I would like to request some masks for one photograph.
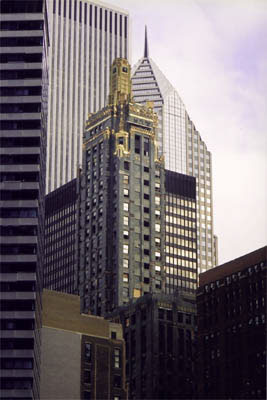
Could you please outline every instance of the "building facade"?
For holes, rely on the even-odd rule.
[[[122,323],[126,348],[126,372],[128,388],[128,395],[130,399],[196,399],[195,370],[195,345],[196,311],[195,297],[189,294],[173,296],[161,294],[148,294],[117,309],[113,314],[113,320]]]
[[[95,112],[102,108],[106,103],[109,85],[109,71],[114,58],[121,57],[128,58],[130,53],[129,44],[129,16],[127,12],[99,1],[79,0],[62,1],[52,0],[49,2],[49,21],[51,41],[50,54],[49,99],[48,122],[48,152],[47,175],[47,191],[50,192],[76,177],[78,169],[82,162],[82,139],[85,121],[89,112]]]
[[[0,29],[0,147],[1,170],[0,199],[1,259],[0,263],[1,305],[1,398],[39,398],[41,304],[44,222],[44,205],[46,158],[47,96],[48,71],[47,67],[48,51],[48,35],[46,1],[27,0],[23,1],[0,1],[1,16]]]
[[[154,101],[154,111],[158,113],[159,123],[157,137],[159,148],[159,154],[163,154],[165,159],[165,166],[168,170],[193,176],[196,178],[197,201],[198,245],[198,264],[199,272],[204,272],[217,264],[218,251],[217,246],[217,238],[214,234],[213,223],[212,178],[212,161],[211,154],[208,150],[206,145],[190,119],[183,102],[178,93],[157,66],[149,55],[148,49],[147,36],[145,38],[145,49],[143,58],[141,58],[133,69],[132,81],[133,97],[136,102],[143,104],[147,101]]]
[[[169,294],[187,292],[196,293],[198,279],[197,256],[197,231],[196,208],[196,183],[194,177],[165,170],[165,268],[166,278],[165,293]]]
[[[122,399],[126,399],[125,372],[125,346],[122,334],[122,328],[120,324],[110,322],[102,318],[84,314],[80,315],[80,300],[79,296],[56,292],[45,289],[43,295],[42,359],[41,380],[41,392],[40,399]]]
[[[200,275],[200,284],[197,295],[198,327],[198,398],[205,399],[266,399],[266,290],[267,246],[260,249],[222,265],[212,270]]]
[[[44,288],[74,294],[78,294],[77,281],[77,236],[78,222],[77,203],[78,199],[77,184],[77,179],[72,180],[54,191],[45,196],[45,249],[44,272]]]
[[[81,218],[79,266],[79,287],[84,309],[101,316],[133,298],[137,298],[151,291],[160,293],[164,288],[164,189],[164,167],[163,160],[158,158],[155,137],[157,118],[151,107],[136,105],[131,100],[130,64],[124,59],[115,59],[111,71],[109,105],[97,113],[91,115],[87,121],[84,136],[83,155],[83,173],[80,178],[81,194],[80,210]]]

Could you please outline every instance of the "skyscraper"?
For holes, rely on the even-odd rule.
[[[145,46],[143,59],[142,57],[133,69],[132,81],[133,97],[136,102],[143,104],[147,101],[154,101],[154,110],[158,113],[159,122],[157,139],[159,146],[159,152],[164,155],[165,161],[165,168],[169,170],[194,176],[196,179],[197,194],[198,254],[198,263],[199,271],[202,272],[217,264],[217,239],[213,232],[212,178],[212,167],[211,154],[189,117],[184,104],[178,93],[149,56],[147,34],[145,32]]]
[[[0,264],[1,302],[1,398],[39,398],[41,303],[44,215],[45,172],[47,109],[47,92],[48,72],[47,68],[48,36],[46,2],[41,0],[26,0],[24,1],[1,1],[0,6],[1,15],[0,30],[0,150],[1,178],[0,199],[1,259]]]
[[[115,59],[111,71],[109,105],[88,118],[84,135],[83,156],[83,174],[81,178],[81,220],[79,268],[80,294],[85,311],[90,309],[92,313],[102,315],[118,306],[128,302],[130,298],[137,298],[146,293],[153,292],[159,293],[163,290],[164,264],[164,161],[158,157],[155,141],[155,129],[157,122],[157,117],[150,106],[135,105],[131,100],[130,64],[124,59]]]
[[[127,12],[115,7],[103,4],[97,0],[93,2],[86,0],[71,0],[65,1],[50,0],[49,5],[49,21],[51,41],[50,54],[48,130],[47,188],[49,192],[68,182],[77,176],[77,169],[81,163],[82,157],[82,137],[87,114],[98,110],[104,106],[108,92],[110,66],[116,57],[129,58],[129,17]]]

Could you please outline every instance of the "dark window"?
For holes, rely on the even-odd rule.
[[[144,235],[144,239],[145,241],[149,241],[149,235]]]
[[[40,129],[41,127],[41,121],[39,120],[1,120],[0,123],[0,130],[22,130],[20,129],[27,130],[31,130]]]
[[[22,262],[10,262],[8,263],[0,262],[0,269],[1,273],[9,273],[28,272],[36,272],[36,263],[34,262],[30,262],[26,263]]]
[[[148,207],[144,207],[144,213],[149,213],[149,208]]]
[[[89,370],[84,370],[84,383],[86,384],[90,384],[91,382],[91,371]]]
[[[85,3],[85,9],[84,14],[85,16],[84,20],[85,18],[85,26],[87,23],[87,3]]]
[[[0,147],[39,147],[40,145],[40,137],[0,137]],[[31,176],[32,178],[37,175],[35,174],[37,173],[20,172],[19,174],[22,178],[18,180],[24,180],[26,176]],[[19,173],[13,173],[10,175],[17,176],[15,175]],[[17,180],[15,179],[9,179],[12,180]],[[37,179],[33,179],[34,181]]]
[[[144,278],[144,283],[147,284],[149,284],[149,278],[147,277]]]
[[[185,323],[187,324],[191,324],[191,315],[190,314],[186,314],[185,317]]]
[[[149,200],[150,197],[149,194],[144,194],[144,199]]]
[[[97,6],[95,6],[95,28],[97,28]]]
[[[37,154],[20,154],[12,155],[6,154],[8,155],[3,154],[1,155],[0,156],[0,163],[9,165],[13,164],[14,165],[22,164],[20,165],[33,164],[39,164],[39,155]]]
[[[149,269],[149,263],[144,263],[144,267],[145,269]]]
[[[6,1],[1,1],[0,6],[0,12],[1,14],[10,13],[14,14],[17,13],[42,13],[43,5],[43,1],[29,1],[25,0],[23,1],[15,0],[9,1],[11,0],[4,0]]]
[[[120,15],[120,36],[122,36],[122,15]]]
[[[41,103],[7,103],[3,104],[0,104],[0,113],[40,113],[41,111]]]
[[[82,20],[82,3],[80,0],[79,9],[79,21],[81,24]]]
[[[105,10],[105,30],[107,33],[107,10]]]
[[[112,32],[112,13],[110,10],[110,30],[109,28],[111,34]]]
[[[172,321],[173,317],[173,315],[172,310],[167,310],[167,320]]]
[[[1,53],[0,56],[0,61],[1,63],[16,62],[25,62],[29,63],[34,62],[34,63],[38,62],[42,62],[42,54],[40,53]]]
[[[149,172],[149,167],[144,166],[144,172]]]
[[[66,0],[64,0],[64,18],[66,18]]]
[[[69,19],[71,19],[71,12],[72,0],[69,0]]]
[[[149,181],[148,180],[144,180],[144,184],[145,186],[149,186]]]
[[[3,218],[33,218],[37,217],[37,208],[1,208],[0,211],[0,217]]]
[[[149,255],[150,253],[149,249],[144,249],[144,255]]]
[[[14,281],[10,282],[1,282],[0,284],[1,290],[2,292],[13,291],[19,291],[23,292],[28,291],[28,292],[33,291],[35,291],[35,282],[33,281]]]
[[[34,244],[19,244],[21,245],[15,244],[1,244],[0,247],[0,254],[5,255],[9,255],[28,254],[36,254],[36,245]]]
[[[58,15],[61,15],[61,0],[58,0]]]
[[[3,47],[17,47],[24,46],[22,47],[31,46],[42,46],[43,44],[43,37],[38,36],[36,37],[32,36],[26,37],[15,36],[17,37],[1,37],[0,40],[0,46]]]
[[[32,20],[34,21],[26,20],[20,20],[18,21],[0,21],[0,30],[8,30],[12,31],[19,30],[42,30],[43,28],[43,21],[39,20]]]
[[[124,168],[125,170],[129,170],[130,168],[130,163],[128,161],[124,161]]]
[[[117,13],[115,13],[115,35],[117,35]]]
[[[90,343],[85,343],[85,361],[87,362],[91,362],[92,358],[92,344]]]
[[[35,309],[35,301],[33,300],[27,300],[23,299],[25,300],[1,300],[0,305],[2,311],[34,311]]]
[[[145,220],[144,221],[144,225],[145,227],[149,227],[150,223],[149,225],[149,221]]]
[[[100,26],[100,30],[102,30],[102,8],[100,8],[100,21],[99,22]]]
[[[92,25],[92,5],[90,5],[89,12],[89,23],[91,27]]]
[[[135,153],[140,154],[141,140],[139,139],[141,139],[139,135],[135,135]]]
[[[125,38],[127,38],[127,27],[128,21],[127,17],[125,17]]]
[[[91,392],[89,391],[85,391],[83,392],[84,396],[84,399],[89,400],[87,399],[91,399]]]
[[[36,96],[41,95],[42,91],[42,90],[41,86],[34,86],[30,87],[0,87],[0,96]]]
[[[42,71],[41,69],[37,69],[29,70],[31,69],[27,69],[23,70],[1,70],[0,76],[0,80],[8,80],[27,79],[34,79],[41,78],[42,76]]]
[[[0,235],[3,236],[35,236],[37,233],[37,226],[27,225],[19,225],[21,226],[13,225],[1,225],[0,228]]]
[[[164,319],[165,314],[164,309],[160,308],[158,310],[158,318],[160,319]]]
[[[117,333],[113,331],[111,333],[111,337],[112,339],[116,339],[117,337]]]
[[[3,349],[33,349],[34,347],[34,339],[32,338],[0,338],[0,348]]]
[[[117,375],[114,376],[114,382],[113,380],[114,384],[114,387],[119,388],[117,387],[121,387],[121,376]]]
[[[183,323],[183,313],[179,312],[178,313],[178,321],[179,323]]]

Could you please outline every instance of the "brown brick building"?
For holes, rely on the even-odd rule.
[[[102,317],[80,314],[80,297],[54,291],[44,290],[43,297],[42,357],[41,370],[41,399],[111,399],[115,400],[126,399],[125,378],[125,349],[121,325],[104,320]]]
[[[197,295],[198,327],[198,386],[199,398],[206,399],[266,399],[266,258],[267,246],[253,252],[215,268],[200,275],[200,285]]]

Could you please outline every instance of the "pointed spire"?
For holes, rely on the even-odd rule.
[[[145,39],[144,54],[144,58],[148,58],[148,49],[147,34],[147,26],[145,26]]]

